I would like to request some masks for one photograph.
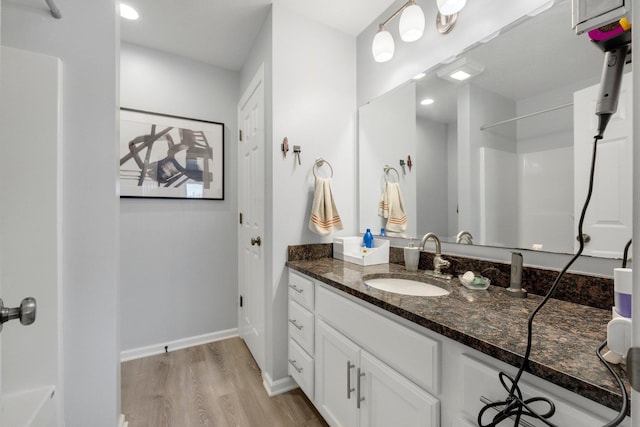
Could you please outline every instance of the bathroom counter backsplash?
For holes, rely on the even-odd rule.
[[[431,263],[428,253],[422,252],[419,271],[414,273],[407,272],[402,264],[402,248],[391,248],[390,263],[364,267],[331,258],[330,244],[290,246],[287,266],[333,287],[424,327],[514,366],[519,366],[526,348],[527,317],[542,299],[541,295],[550,286],[557,272],[545,270],[524,268],[523,285],[530,293],[528,298],[522,299],[507,297],[502,289],[508,287],[510,265],[446,255],[452,267],[449,271],[458,274],[468,270],[480,272],[492,280],[488,290],[467,290],[456,278],[446,283],[452,293],[443,297],[416,297],[390,293],[367,286],[362,279],[363,275],[382,274],[422,275]],[[620,392],[614,380],[595,355],[595,350],[606,337],[606,326],[611,317],[610,307],[613,303],[613,285],[611,279],[572,274],[560,288],[578,286],[595,288],[594,293],[611,291],[611,301],[608,306],[598,307],[607,303],[602,300],[590,305],[553,298],[541,309],[534,321],[534,339],[528,371],[541,378],[616,410],[620,408]],[[568,298],[572,295],[569,291],[564,296]]]

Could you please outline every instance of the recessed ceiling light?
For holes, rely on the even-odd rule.
[[[430,98],[425,98],[419,103],[422,105],[430,105],[434,103],[434,99]]]
[[[462,81],[467,79],[472,76],[471,75],[464,71],[460,70],[450,74],[450,77],[456,80]]]
[[[120,16],[123,18],[130,20],[136,20],[140,17],[139,16],[138,12],[132,7],[126,4],[122,3],[120,5]]]
[[[426,76],[426,73],[422,72],[420,73],[419,73],[413,77],[413,80],[417,80],[421,79]]]

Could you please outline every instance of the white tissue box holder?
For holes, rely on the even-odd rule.
[[[351,263],[366,266],[380,264],[387,264],[389,261],[389,251],[390,245],[388,240],[377,238],[373,239],[374,247],[364,249],[362,243],[364,238],[357,236],[355,237],[336,237],[333,241],[333,257]]]

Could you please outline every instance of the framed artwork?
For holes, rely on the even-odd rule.
[[[120,108],[120,197],[209,199],[224,200],[224,123],[193,119],[130,109]]]

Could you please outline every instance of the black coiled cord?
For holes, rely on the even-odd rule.
[[[566,272],[581,255],[584,249],[583,226],[586,213],[592,194],[594,181],[597,147],[598,141],[602,139],[602,135],[594,136],[593,150],[587,196],[582,209],[578,225],[579,249],[558,275],[551,287],[542,300],[529,316],[527,326],[527,345],[524,358],[514,379],[504,372],[499,372],[499,378],[502,385],[509,393],[505,400],[491,403],[484,406],[479,413],[477,421],[480,427],[495,427],[507,418],[514,417],[514,427],[518,427],[522,416],[535,418],[552,427],[558,427],[547,420],[555,414],[555,405],[550,399],[543,397],[524,399],[518,385],[521,377],[529,362],[532,344],[533,321],[537,313],[547,302],[558,286],[560,281]],[[624,400],[619,415],[604,427],[610,427],[617,426],[625,417],[627,410],[627,394],[621,379],[602,357],[600,351],[605,346],[601,345],[597,352],[599,359],[604,363],[615,378],[621,388]],[[529,405],[535,402],[545,402],[549,409],[543,413],[534,411]],[[490,409],[495,409],[497,413],[488,424],[483,424],[483,415]],[[506,380],[510,381],[508,385]]]

